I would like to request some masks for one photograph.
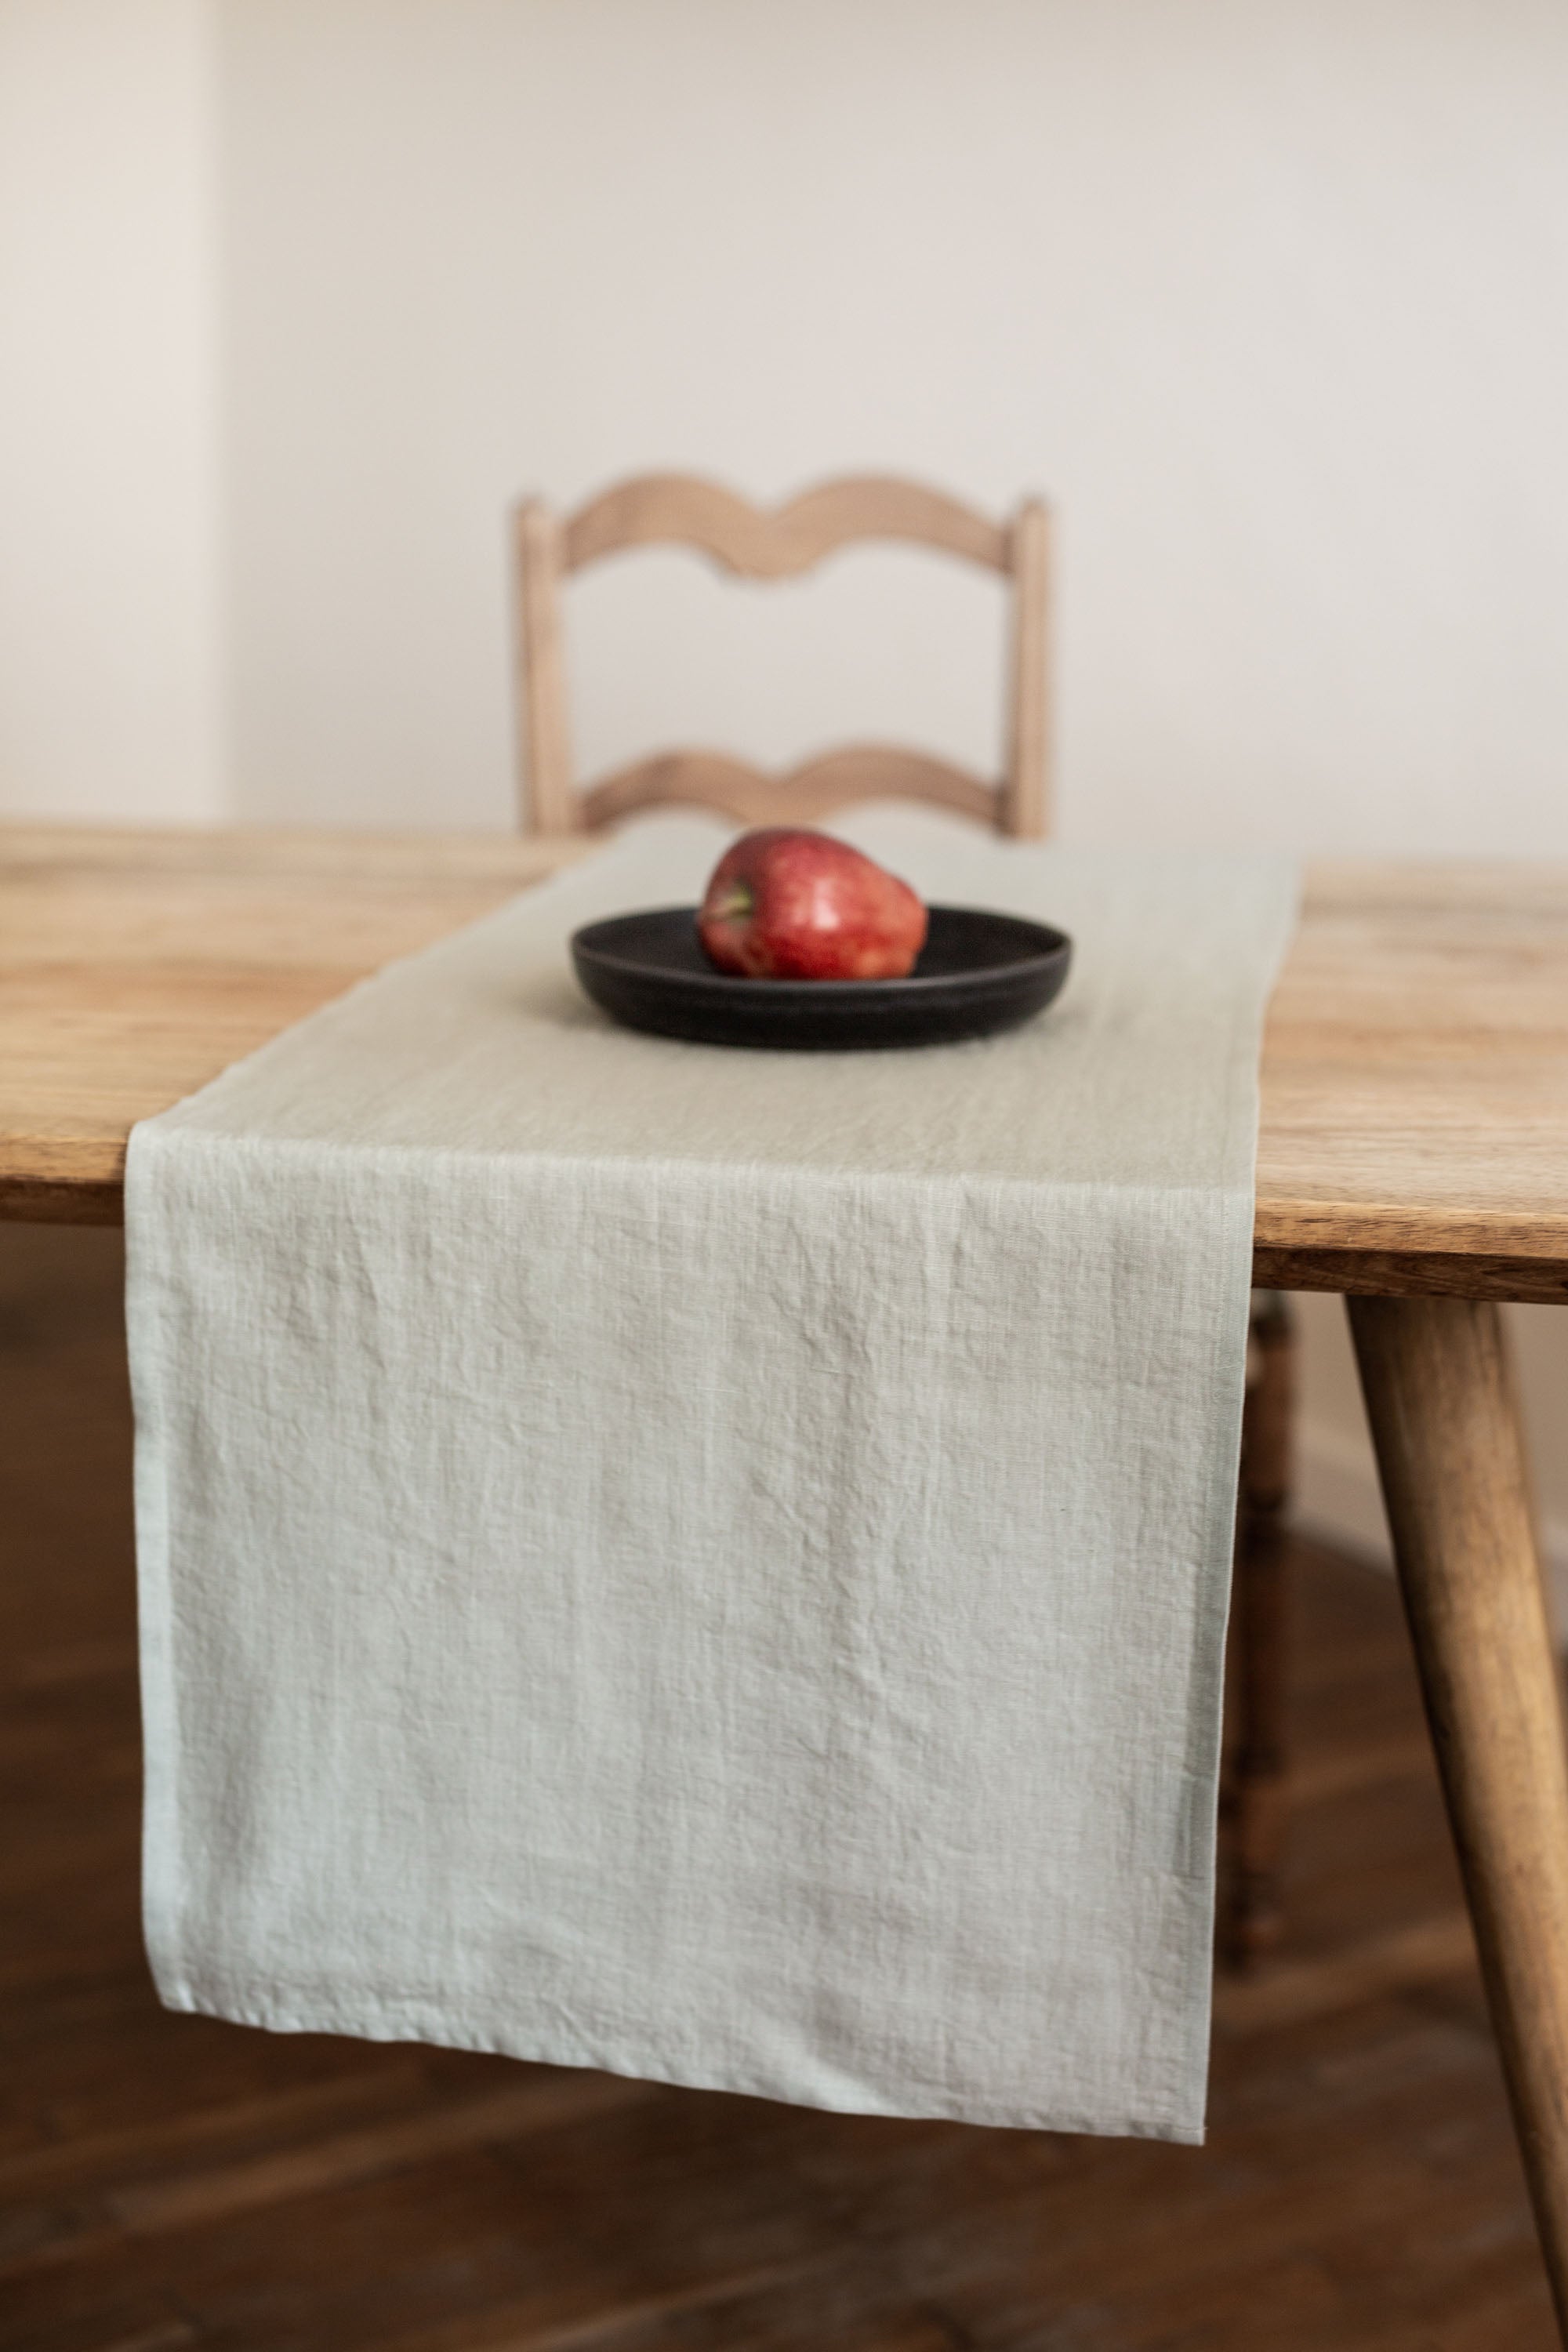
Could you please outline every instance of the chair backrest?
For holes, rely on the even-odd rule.
[[[769,512],[716,484],[693,477],[653,474],[616,485],[563,520],[534,498],[515,509],[521,822],[534,835],[557,835],[599,829],[644,806],[669,803],[707,805],[748,824],[813,822],[840,804],[872,797],[913,798],[950,807],[1012,836],[1041,837],[1048,829],[1047,678],[1048,515],[1043,501],[1027,499],[1004,525],[928,487],[892,478],[859,477],[823,484]],[[667,751],[633,762],[579,789],[574,776],[562,653],[559,590],[563,578],[615,552],[654,543],[680,543],[698,549],[732,574],[759,581],[795,577],[848,542],[892,539],[945,551],[1003,574],[1013,585],[1013,623],[1005,772],[994,783],[917,750],[856,744],[816,756],[787,774],[773,774],[711,750]]]

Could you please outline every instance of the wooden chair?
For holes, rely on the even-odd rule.
[[[1042,500],[1028,499],[1002,524],[926,486],[887,477],[855,477],[825,483],[770,512],[703,478],[657,474],[623,481],[563,520],[536,498],[515,509],[516,595],[521,824],[542,837],[600,830],[645,807],[673,803],[710,807],[747,824],[814,822],[843,805],[878,796],[913,799],[949,808],[1016,838],[1042,838],[1049,829],[1048,512]],[[945,552],[998,572],[1013,585],[1005,772],[991,782],[917,750],[858,744],[819,754],[785,774],[770,774],[729,755],[707,750],[661,751],[579,787],[574,772],[562,649],[560,588],[563,580],[592,563],[637,546],[686,544],[740,578],[776,581],[804,573],[847,543],[894,540]],[[1232,1855],[1221,1926],[1227,1956],[1243,1964],[1274,1942],[1279,1930],[1278,1872],[1285,1814],[1283,1525],[1287,1493],[1294,1340],[1283,1301],[1270,1293],[1254,1298],[1242,1459],[1233,1653],[1236,1705],[1222,1807]]]
[[[769,514],[712,482],[678,476],[650,476],[618,484],[562,522],[536,499],[521,504],[516,514],[522,823],[545,836],[601,828],[645,806],[674,803],[710,807],[746,824],[812,821],[846,803],[875,797],[913,798],[947,806],[1014,836],[1040,837],[1047,832],[1047,509],[1039,500],[1026,500],[1009,524],[999,525],[935,490],[900,480],[864,476],[825,484]],[[734,575],[778,581],[806,572],[846,543],[890,539],[943,551],[1008,577],[1015,590],[1010,733],[1006,774],[994,785],[922,752],[874,745],[848,747],[815,758],[787,775],[770,776],[742,761],[709,751],[664,751],[624,768],[578,791],[574,779],[561,649],[558,586],[563,577],[629,547],[674,542],[696,548]]]

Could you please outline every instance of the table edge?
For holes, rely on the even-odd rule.
[[[1314,1204],[1301,1221],[1316,1237],[1300,1243],[1280,1238],[1280,1205],[1260,1202],[1254,1244],[1253,1280],[1257,1287],[1370,1296],[1445,1296],[1537,1303],[1568,1303],[1568,1235],[1558,1256],[1506,1248],[1506,1225],[1490,1246],[1483,1236],[1473,1236],[1464,1247],[1440,1246],[1458,1235],[1439,1223],[1432,1231],[1433,1246],[1423,1246],[1405,1234],[1394,1246],[1378,1232],[1375,1213],[1362,1244],[1343,1237],[1357,1221],[1355,1208]],[[111,1226],[123,1223],[123,1151],[113,1171],[26,1175],[0,1169],[0,1221]]]

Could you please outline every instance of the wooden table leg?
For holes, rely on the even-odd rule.
[[[1435,1297],[1352,1297],[1347,1303],[1420,1676],[1561,2331],[1568,2345],[1568,1777],[1554,1655],[1541,1576],[1521,1429],[1498,1308],[1489,1302]]]

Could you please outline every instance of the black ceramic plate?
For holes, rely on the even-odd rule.
[[[716,971],[700,948],[692,907],[649,909],[597,921],[579,929],[570,942],[578,979],[593,1002],[626,1026],[689,1040],[745,1047],[837,1050],[918,1045],[981,1036],[1018,1025],[1056,997],[1067,977],[1072,945],[1064,933],[1026,919],[978,909],[932,905],[926,944],[910,976],[881,981],[795,981],[735,977]]]

